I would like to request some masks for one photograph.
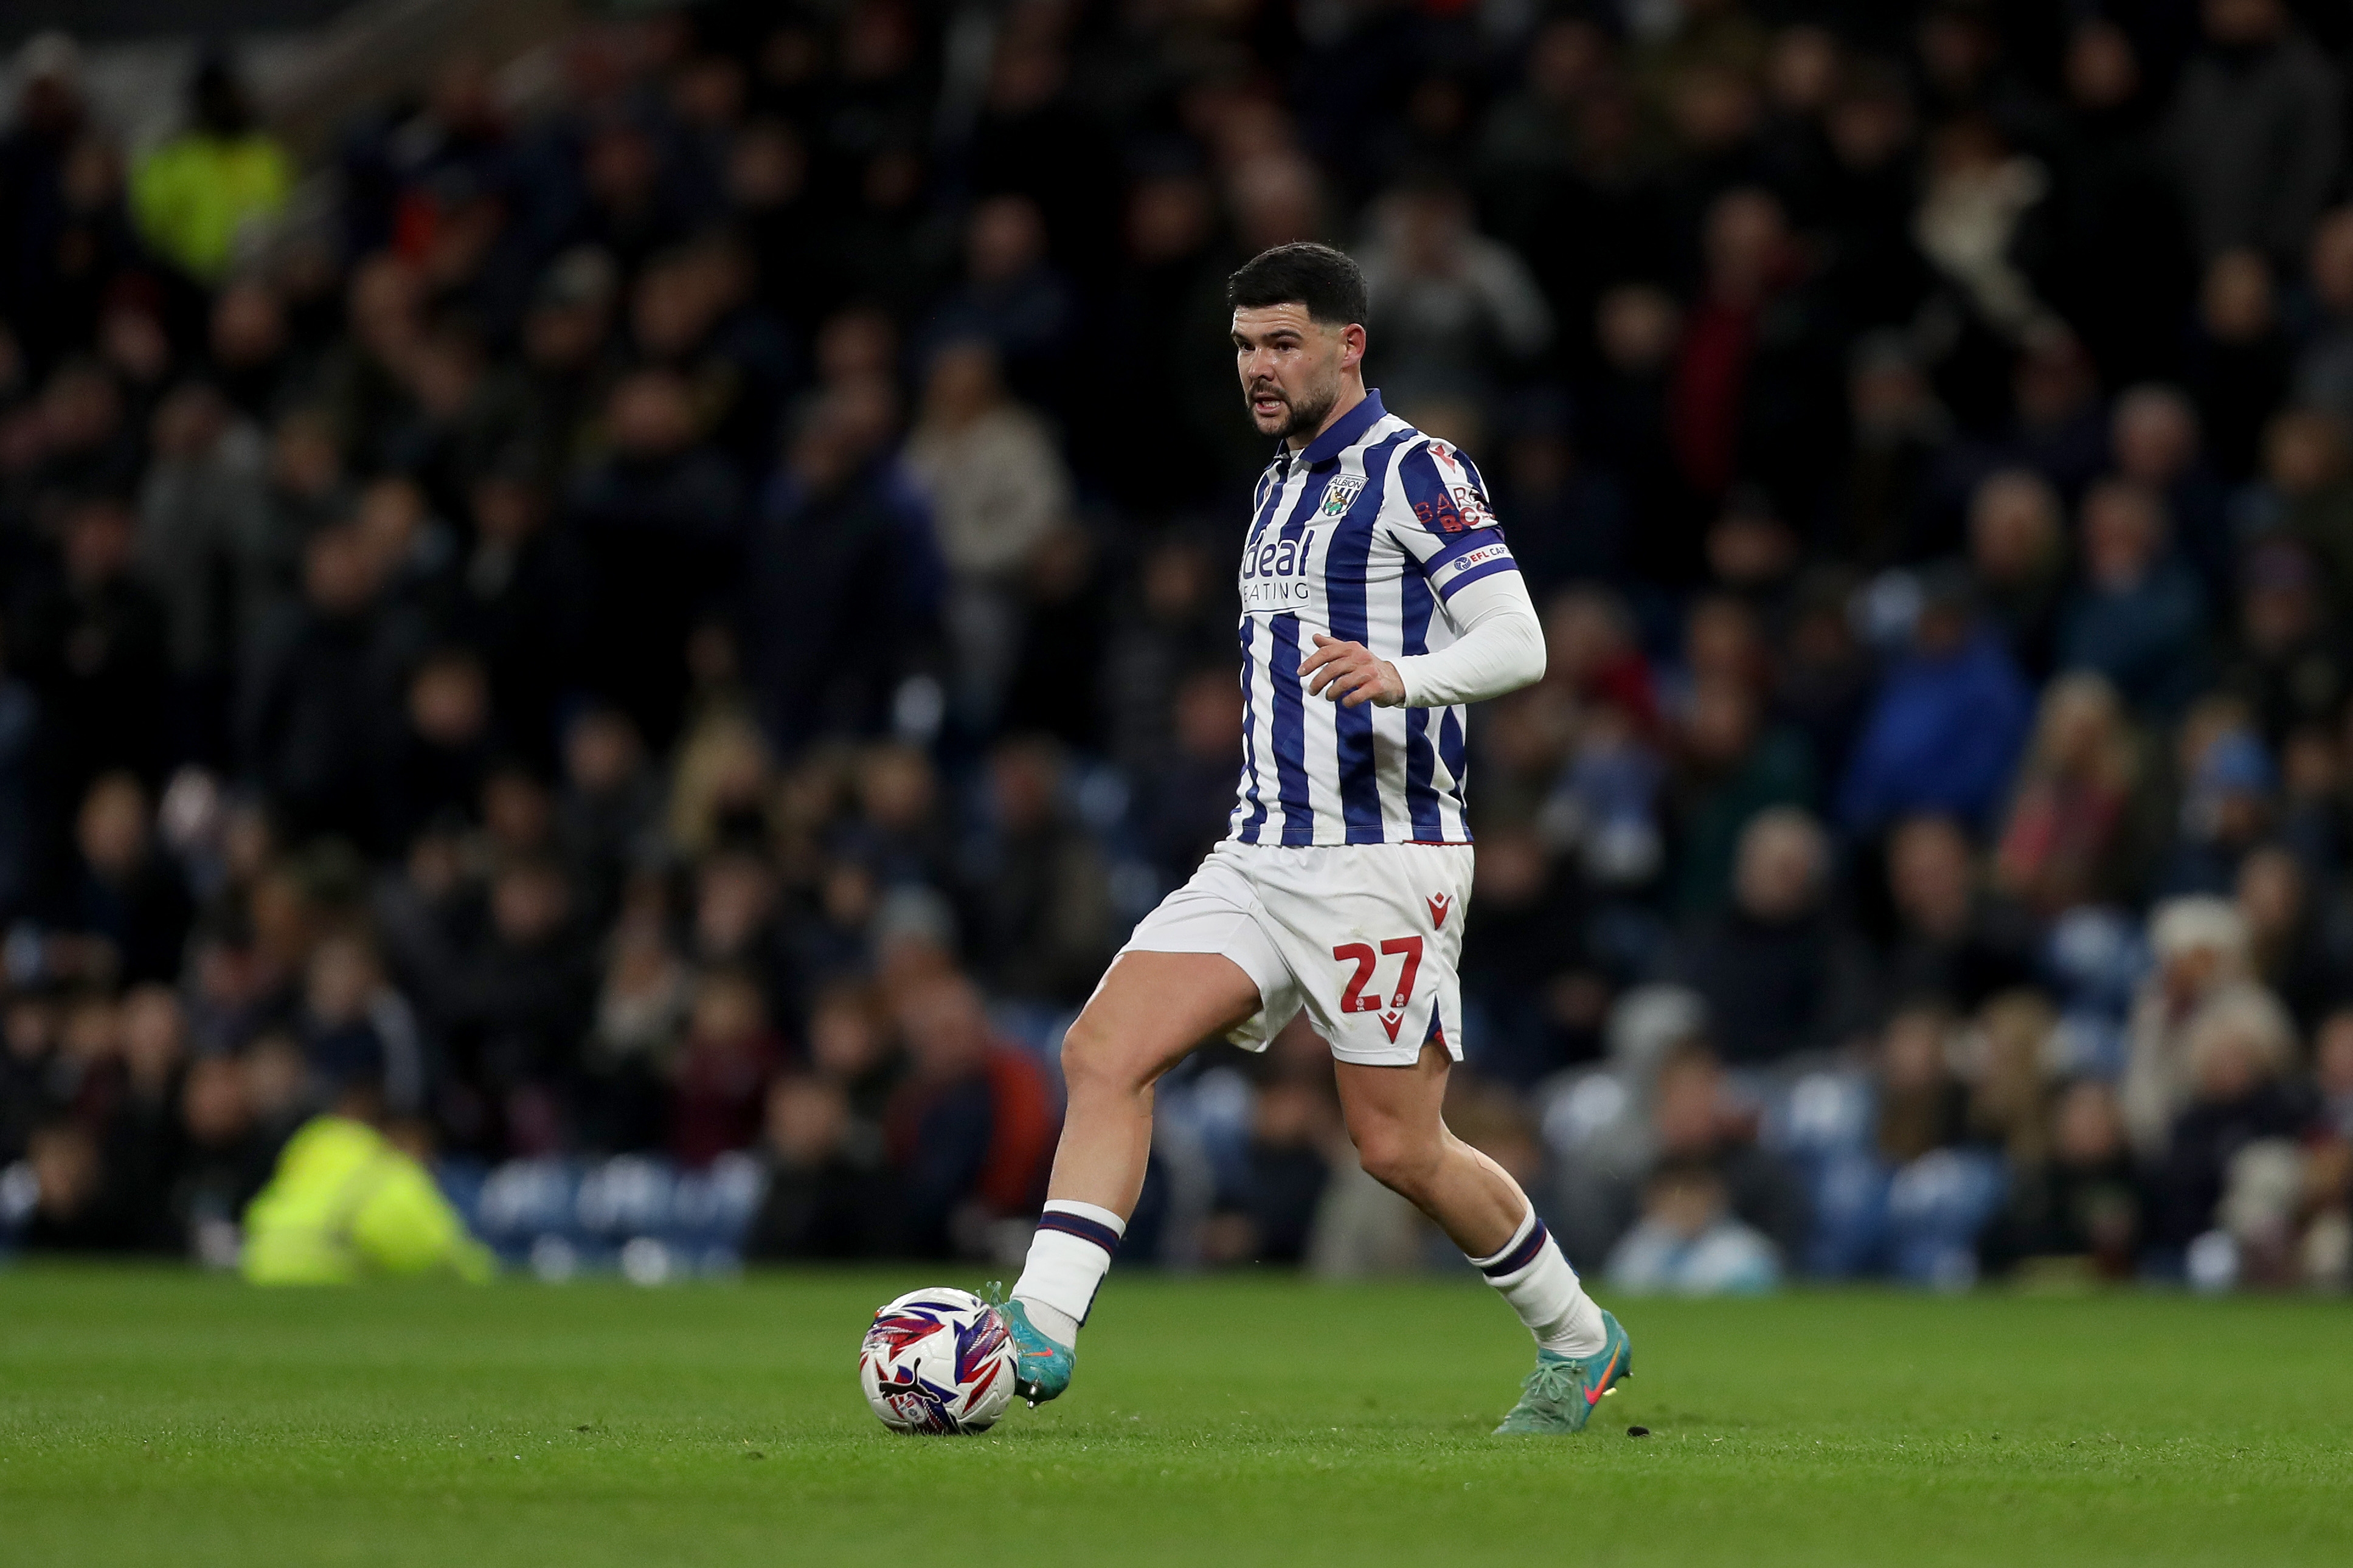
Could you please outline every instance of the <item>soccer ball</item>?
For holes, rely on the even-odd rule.
[[[880,1308],[860,1345],[860,1386],[878,1418],[897,1432],[923,1435],[976,1433],[989,1428],[1011,1404],[1017,1357],[1002,1318],[988,1303],[966,1290],[939,1288],[912,1291]]]

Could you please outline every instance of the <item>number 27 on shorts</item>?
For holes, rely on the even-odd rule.
[[[1377,952],[1369,942],[1343,943],[1332,949],[1335,961],[1356,965],[1340,1001],[1341,1013],[1379,1013],[1385,1008],[1402,1012],[1410,998],[1423,955],[1423,938],[1418,934],[1381,941]],[[1377,988],[1366,994],[1383,957],[1401,954],[1403,961],[1393,996],[1386,1001]]]

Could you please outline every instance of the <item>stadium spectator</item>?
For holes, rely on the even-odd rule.
[[[217,393],[198,382],[177,386],[162,400],[151,423],[152,459],[140,490],[133,571],[163,609],[172,679],[170,742],[174,752],[219,766],[227,759],[227,702],[238,656],[238,627],[251,625],[273,586],[265,577],[261,552],[267,521],[266,451],[261,432]]]
[[[2011,468],[1987,476],[1972,494],[1968,519],[1969,557],[1973,585],[1987,617],[1998,627],[2018,668],[2031,679],[2047,679],[2053,662],[2056,625],[2069,564],[2059,500],[2048,482],[2031,470]]]
[[[1083,1001],[1113,952],[1104,850],[1063,803],[1070,784],[1059,747],[1042,739],[1016,737],[998,745],[989,764],[989,821],[967,850],[965,894],[972,911],[974,960],[993,993],[1010,998],[1074,1005]]]
[[[1744,684],[1719,676],[1704,678],[1692,693],[1681,729],[1669,807],[1675,827],[1673,906],[1678,913],[1697,916],[1722,910],[1733,898],[1734,864],[1743,832],[1758,813],[1775,805],[1810,805],[1814,795],[1813,763],[1802,739],[1788,729],[1769,726],[1757,694]]]
[[[1029,558],[1050,531],[1066,521],[1071,503],[1070,479],[1045,426],[1034,413],[1008,401],[999,382],[994,348],[982,340],[945,344],[932,360],[920,418],[907,439],[907,467],[930,509],[934,535],[949,574],[950,590],[944,614],[965,721],[980,731],[992,728],[1021,641],[1024,607],[1019,583]]]
[[[2074,21],[2067,35],[2062,68],[2067,113],[2054,148],[2053,241],[2041,261],[2045,296],[2073,327],[2112,387],[2167,374],[2178,354],[2178,342],[2140,331],[2137,324],[2152,319],[2178,320],[2186,307],[2193,268],[2178,193],[2160,129],[2150,122],[2163,111],[2164,57],[2147,37],[2108,16],[2087,15]]]
[[[1676,1047],[1660,1065],[1651,1093],[1652,1173],[1691,1165],[1705,1171],[1719,1185],[1727,1215],[1759,1237],[1775,1254],[1791,1252],[1801,1245],[1808,1223],[1807,1200],[1799,1184],[1779,1159],[1758,1146],[1753,1113],[1739,1103],[1723,1068],[1705,1046]]]
[[[1778,716],[1805,736],[1817,780],[1841,777],[1866,716],[1878,670],[1848,614],[1853,580],[1836,567],[1811,570],[1795,584],[1780,643],[1771,704]]]
[[[1831,350],[1827,312],[1792,244],[1784,206],[1767,191],[1751,186],[1727,190],[1709,205],[1703,232],[1704,287],[1684,331],[1672,392],[1670,430],[1683,479],[1700,497],[1720,498],[1736,479],[1749,478],[1763,483],[1785,509],[1802,510],[1820,481],[1807,464],[1828,445],[1825,426],[1835,418],[1837,370]]]
[[[2129,388],[2116,400],[2111,420],[2111,446],[2117,476],[2163,498],[2177,543],[2214,599],[2220,598],[2232,584],[2236,546],[2229,490],[2205,452],[2205,436],[2195,407],[2180,389],[2162,384],[2146,384]]]
[[[738,969],[707,971],[697,982],[673,1067],[671,1153],[689,1169],[706,1165],[720,1153],[749,1146],[757,1135],[764,1115],[763,1087],[784,1058],[784,1047],[769,1026],[764,990],[753,975]]]
[[[2314,226],[2305,260],[2307,281],[2321,316],[2297,352],[2292,389],[2298,404],[2329,412],[2341,418],[2353,416],[2353,331],[2348,331],[2353,313],[2353,210],[2340,205],[2325,215]]]
[[[2308,552],[2292,541],[2275,539],[2247,552],[2242,570],[2237,656],[2223,672],[2221,686],[2247,704],[2267,744],[2277,749],[2292,731],[2307,724],[2326,726],[2353,691],[2353,658],[2326,612],[2326,593],[2320,571]]]
[[[1203,1240],[1204,1256],[1215,1262],[1299,1263],[1306,1257],[1323,1196],[1331,1179],[1335,1147],[1342,1132],[1331,1094],[1297,1071],[1282,1071],[1253,1096],[1245,1156],[1247,1181],[1243,1191],[1227,1195],[1233,1209],[1210,1217]]]
[[[687,383],[673,372],[647,367],[617,382],[606,406],[610,455],[578,476],[567,506],[587,563],[586,682],[624,710],[653,743],[666,745],[679,732],[688,685],[687,647],[691,630],[720,609],[720,584],[741,546],[741,483],[723,456],[706,443]]]
[[[1773,1064],[1802,1050],[1831,1046],[1855,1004],[1853,954],[1824,905],[1829,850],[1822,829],[1800,807],[1780,805],[1761,812],[1740,832],[1730,907],[1693,925],[1678,942],[1668,963],[1668,977],[1696,991],[1706,1004],[1713,1037],[1727,1063],[1741,1067]]]
[[[1889,899],[1895,917],[1892,938],[1877,959],[1880,994],[1890,1004],[1934,998],[1964,1012],[1973,1010],[1989,996],[2031,980],[2033,928],[2025,912],[1994,891],[1979,886],[1975,849],[1964,830],[1951,817],[1926,815],[1905,818],[1889,833],[1886,854]]]
[[[241,242],[249,246],[251,231],[277,212],[290,196],[295,174],[288,152],[257,124],[247,89],[228,60],[216,56],[201,61],[188,87],[189,123],[185,130],[151,153],[139,163],[131,192],[142,235],[155,251],[197,281],[218,281],[237,256]]]
[[[159,778],[164,753],[164,700],[169,680],[168,626],[164,609],[133,570],[136,522],[132,508],[119,493],[100,493],[66,501],[58,520],[59,568],[52,579],[24,585],[9,628],[16,643],[14,663],[39,696],[47,721],[44,734],[57,788],[66,799],[78,799],[92,779],[107,770],[126,769],[151,784]]]
[[[1772,1290],[1780,1281],[1780,1266],[1770,1243],[1761,1234],[1731,1216],[1722,1180],[1703,1164],[1667,1163],[1651,1175],[1645,1191],[1642,1219],[1612,1250],[1603,1268],[1604,1276],[1619,1288],[1637,1291],[1685,1295],[1752,1294]]]
[[[860,1137],[845,1089],[827,1078],[783,1075],[767,1090],[764,1135],[770,1169],[761,1205],[745,1237],[744,1254],[749,1261],[776,1262],[812,1258],[841,1259],[890,1255],[895,1251],[896,1198],[890,1172],[881,1162],[879,1143]]]
[[[1958,571],[1941,570],[1926,576],[1907,656],[1887,671],[1849,763],[1838,797],[1841,821],[1851,832],[1872,833],[1904,814],[1923,810],[1949,812],[1972,827],[1986,823],[1997,805],[2026,735],[2030,693],[1997,635],[1978,620],[1971,587]]]
[[[246,1240],[238,1266],[248,1281],[269,1285],[349,1283],[366,1278],[443,1275],[475,1282],[488,1279],[493,1265],[488,1253],[470,1235],[412,1150],[393,1142],[373,1125],[361,1095],[348,1095],[336,1112],[310,1120],[288,1141],[269,1181],[246,1211]]]
[[[2162,720],[2178,716],[2204,677],[2205,595],[2189,568],[2167,551],[2167,529],[2161,501],[2142,489],[2113,480],[2094,487],[2082,506],[2083,583],[2063,611],[2056,652],[2061,669],[2089,669],[2105,676],[2136,710]]]
[[[301,599],[278,605],[257,632],[237,712],[238,750],[246,775],[269,800],[297,839],[332,833],[369,847],[376,847],[384,762],[393,740],[388,732],[407,663],[417,654],[422,627],[381,601],[380,565],[355,528],[346,522],[320,530],[303,545]]]
[[[600,926],[621,913],[628,879],[656,857],[660,789],[635,727],[617,710],[591,707],[574,719],[563,736],[564,780],[556,808],[555,838],[588,918]]]
[[[2096,1278],[2114,1280],[2130,1278],[2149,1217],[2148,1197],[2109,1086],[2094,1080],[2078,1080],[2059,1094],[2052,1111],[2047,1159],[2018,1168],[2003,1212],[1985,1236],[1981,1249],[1987,1267],[1995,1273],[2073,1265],[2086,1268]]]
[[[910,1071],[891,1101],[886,1125],[890,1153],[902,1183],[909,1245],[923,1256],[981,1256],[988,1249],[987,1226],[1036,1202],[1050,1145],[1054,1111],[1042,1075],[1033,1059],[994,1038],[974,987],[959,976],[943,974],[899,998],[898,1015],[906,1040]]]
[[[775,742],[791,750],[821,737],[871,735],[880,731],[901,677],[912,672],[937,611],[938,557],[928,515],[887,446],[896,419],[896,394],[878,377],[864,376],[828,391],[807,414],[752,523],[740,613],[750,681],[760,698],[762,719]]]
[[[939,303],[920,335],[920,346],[933,349],[962,339],[978,339],[994,346],[1010,387],[1026,400],[1059,413],[1070,409],[1062,376],[1074,327],[1075,304],[1069,286],[1049,258],[1046,229],[1037,203],[1026,195],[995,195],[976,205],[965,228],[964,280]]]
[[[131,1217],[123,1211],[115,1194],[110,1191],[100,1147],[86,1127],[76,1121],[59,1119],[34,1131],[26,1144],[25,1163],[36,1184],[37,1202],[23,1237],[25,1246],[35,1250],[63,1252],[121,1251],[133,1247],[138,1237]]]
[[[2134,1002],[2131,1018],[2130,1058],[2119,1089],[2123,1110],[2135,1147],[2146,1159],[2162,1154],[2174,1119],[2186,1108],[2191,1096],[2190,1041],[2197,1020],[2208,1005],[2242,993],[2248,984],[2252,958],[2245,919],[2233,905],[2214,897],[2194,896],[2167,900],[2150,916],[2148,936],[2155,966]]]
[[[1369,371],[1398,407],[1411,409],[1465,405],[1483,417],[1502,387],[1547,347],[1553,331],[1552,314],[1524,264],[1511,249],[1473,231],[1468,199],[1442,180],[1422,180],[1406,183],[1377,202],[1373,231],[1361,258],[1371,305]]]
[[[1900,334],[1883,331],[1865,337],[1851,353],[1847,374],[1849,423],[1853,436],[1840,501],[1845,522],[1837,547],[1865,566],[1934,556],[1938,543],[1930,516],[1930,487],[1939,457],[1951,437],[1949,416],[1938,401],[1914,349]]]
[[[93,782],[75,819],[78,873],[68,906],[59,911],[63,928],[101,940],[109,952],[103,967],[110,977],[129,985],[172,981],[180,972],[193,907],[181,873],[153,842],[148,794],[132,773],[115,771]]]
[[[1949,1063],[1948,1039],[1953,1019],[1941,1004],[1908,1005],[1891,1015],[1880,1035],[1875,1054],[1876,1118],[1874,1138],[1877,1152],[1890,1166],[1900,1168],[1932,1152],[1959,1143],[1968,1131],[1968,1092]]]
[[[2254,468],[2263,425],[2285,395],[2290,372],[2290,346],[2279,320],[2275,286],[2268,262],[2252,249],[2232,249],[2212,259],[2201,282],[2196,329],[2192,331],[2185,370],[2211,441],[2215,461],[2226,479],[2243,480]]]
[[[423,1110],[427,1089],[422,1043],[406,1001],[385,984],[375,952],[367,943],[353,936],[330,934],[312,949],[305,979],[300,1023],[303,1048],[315,1083],[334,1088],[357,1083],[378,1086],[386,1110],[411,1117]]]
[[[2241,861],[2260,842],[2271,826],[2277,780],[2275,765],[2254,735],[2236,722],[2228,722],[2189,756],[2189,776],[2184,783],[2179,823],[2171,848],[2158,869],[2155,890],[2169,894],[2227,894],[2235,885]]]
[[[2113,900],[2136,888],[2144,875],[2145,831],[2136,819],[2143,810],[2141,749],[2127,725],[2114,689],[2099,675],[2082,673],[2063,677],[2045,689],[2030,748],[2022,763],[1996,849],[1994,869],[1997,885],[2046,919],[2080,905]]]
[[[2248,927],[2253,975],[2286,1006],[2301,1030],[2316,1026],[2326,1011],[2343,997],[2344,954],[2348,935],[2337,913],[2316,900],[2302,864],[2291,851],[2273,843],[2254,848],[2241,861],[2232,898]]]
[[[2217,1212],[2232,1187],[2252,1178],[2245,1163],[2267,1143],[2292,1144],[2305,1125],[2306,1112],[2286,1076],[2295,1047],[2293,1026],[2277,1003],[2258,989],[2247,988],[2223,993],[2202,1008],[2189,1035],[2189,1100],[2171,1127],[2157,1177],[2151,1237],[2158,1243],[2184,1247],[2225,1217]]]
[[[2206,262],[2233,248],[2251,247],[2284,262],[2294,260],[2320,210],[2341,157],[2342,135],[2337,120],[2342,89],[2337,70],[2298,27],[2284,0],[2205,0],[2200,9],[2207,44],[2185,65],[2165,135],[2176,170],[2194,249]]]
[[[1227,832],[1233,807],[1230,786],[1241,761],[1240,733],[1243,708],[1231,675],[1211,667],[1187,673],[1177,684],[1169,736],[1175,753],[1154,756],[1155,767],[1146,774],[1136,816],[1151,861],[1172,880],[1180,868],[1193,866]]]

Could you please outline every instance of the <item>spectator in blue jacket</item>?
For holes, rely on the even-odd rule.
[[[2032,694],[1996,631],[1979,625],[1966,576],[1956,570],[1926,573],[1910,653],[1889,670],[1870,712],[1843,780],[1839,806],[1841,822],[1852,832],[1869,835],[1905,815],[1944,814],[1979,827],[2000,801],[2025,738],[2032,709]]]

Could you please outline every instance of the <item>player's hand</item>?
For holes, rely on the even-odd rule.
[[[1353,709],[1368,701],[1382,707],[1402,706],[1407,696],[1402,680],[1393,663],[1378,658],[1358,642],[1340,640],[1317,632],[1314,637],[1316,650],[1303,662],[1298,672],[1308,680],[1308,690]]]

